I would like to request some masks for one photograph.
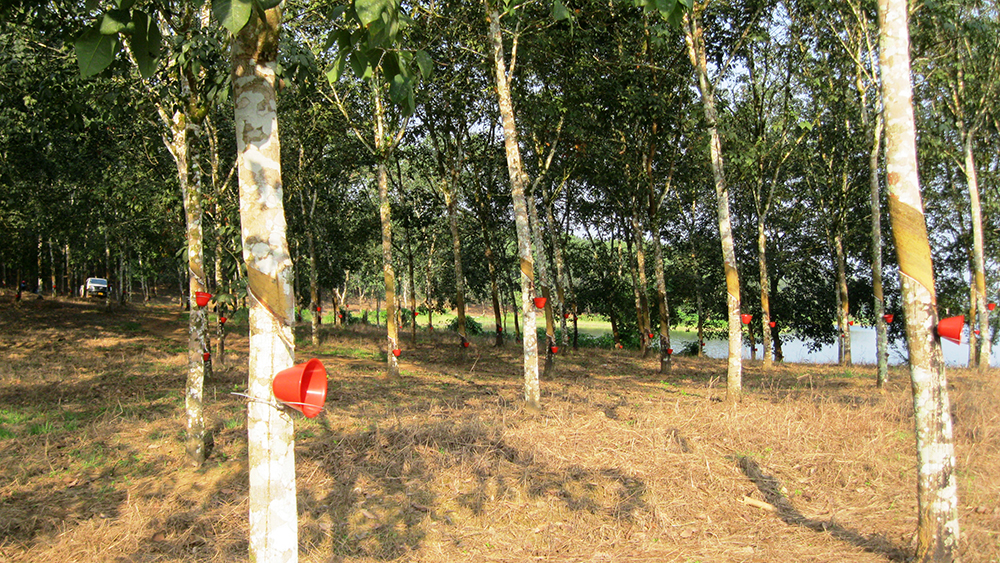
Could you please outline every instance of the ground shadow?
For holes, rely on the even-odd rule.
[[[364,429],[345,431],[325,427],[325,433],[299,445],[302,458],[312,458],[327,474],[321,490],[307,485],[299,490],[300,510],[310,514],[299,535],[304,549],[328,546],[335,557],[363,557],[383,561],[396,559],[419,549],[428,532],[427,519],[447,529],[489,512],[489,505],[526,493],[530,497],[561,505],[572,512],[585,512],[607,520],[631,523],[654,514],[644,499],[647,489],[645,481],[616,467],[554,467],[538,460],[531,453],[506,443],[501,427],[486,420],[441,420],[413,425],[384,420]],[[465,475],[469,476],[444,499],[436,483],[444,475]]]
[[[776,478],[764,472],[756,460],[747,456],[730,456],[731,460],[736,462],[741,471],[754,483],[767,502],[775,507],[779,518],[787,524],[806,528],[818,532],[828,532],[834,537],[869,552],[881,555],[890,560],[902,563],[909,560],[907,552],[880,534],[865,535],[842,526],[831,520],[821,520],[809,518],[796,510],[789,499],[781,491],[783,486]]]

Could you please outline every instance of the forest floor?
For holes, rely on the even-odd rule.
[[[513,343],[497,350],[486,337],[464,350],[444,331],[418,334],[415,347],[404,330],[401,382],[384,380],[384,339],[375,327],[354,325],[341,329],[324,327],[320,346],[310,345],[306,326],[298,329],[298,359],[321,358],[331,379],[325,410],[312,420],[295,413],[300,560],[306,562],[526,562],[530,561],[827,562],[905,561],[912,554],[917,520],[914,428],[908,373],[893,368],[887,390],[876,390],[874,368],[784,364],[765,372],[759,362],[744,363],[744,401],[734,407],[725,403],[725,362],[677,356],[669,376],[657,373],[657,361],[628,351],[596,350],[560,351],[554,376],[542,380],[542,413],[523,410],[520,355]],[[247,458],[245,398],[247,350],[245,317],[228,322],[227,358],[206,381],[207,416],[215,442],[207,463],[196,469],[184,455],[184,395],[187,322],[176,304],[138,305],[109,312],[97,302],[47,299],[16,304],[0,301],[0,467],[0,562],[33,562],[247,561]],[[958,464],[962,558],[966,563],[1000,561],[1000,386],[996,373],[951,369],[949,375]]]

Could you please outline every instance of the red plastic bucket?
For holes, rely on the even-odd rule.
[[[278,400],[299,411],[309,418],[315,417],[321,410],[327,394],[327,377],[325,368],[318,359],[311,359],[306,362],[283,370],[275,376],[272,385],[274,395]]]
[[[547,301],[547,298],[543,297],[534,297],[533,300],[535,306],[540,309],[544,308]]]
[[[965,317],[962,315],[947,318],[940,320],[937,326],[937,332],[939,336],[958,344],[961,342],[961,337],[965,322]]]
[[[743,324],[747,325],[751,323],[752,319],[752,314],[742,314],[741,316],[741,320]]]
[[[196,304],[200,307],[205,307],[212,298],[212,294],[206,292],[196,291],[195,296]]]

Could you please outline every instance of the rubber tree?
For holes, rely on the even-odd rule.
[[[978,330],[969,330],[970,362],[982,372],[989,367],[991,344],[986,276],[983,214],[976,155],[977,144],[994,106],[993,101],[1000,90],[1000,42],[996,18],[982,13],[983,7],[977,2],[954,1],[942,3],[924,15],[930,46],[944,64],[936,64],[928,68],[932,90],[927,93],[943,101],[940,105],[950,119],[954,135],[949,135],[947,151],[964,177],[968,200],[961,202],[963,209],[967,203],[967,218],[971,228],[971,253],[970,324]]]
[[[504,135],[504,144],[515,218],[519,267],[521,275],[521,310],[523,333],[524,393],[526,408],[537,411],[541,408],[538,366],[536,320],[533,299],[535,292],[534,258],[532,251],[532,235],[529,221],[526,194],[528,178],[524,168],[518,143],[518,135],[510,84],[516,65],[516,59],[512,59],[509,65],[506,59],[499,6],[492,0],[483,0],[484,13],[488,26],[488,36],[499,109]],[[511,51],[516,52],[516,35]]]
[[[918,512],[916,562],[950,562],[958,560],[959,532],[956,465],[947,380],[940,339],[936,332],[938,320],[934,273],[918,175],[916,139],[909,51],[908,4],[905,0],[878,0],[880,62],[886,133],[886,170],[890,215],[900,271],[911,384],[913,392],[917,461],[917,490]]]
[[[850,60],[862,131],[869,144],[868,163],[869,204],[871,216],[871,229],[870,242],[873,300],[873,313],[876,332],[876,348],[877,362],[876,383],[879,388],[883,388],[888,379],[888,344],[883,281],[883,251],[881,217],[881,191],[879,177],[879,164],[884,126],[879,97],[875,91],[879,85],[877,53],[877,30],[870,19],[867,8],[859,1],[851,1],[823,6],[825,15],[817,34],[827,34]]]
[[[187,452],[195,464],[203,464],[206,454],[206,437],[203,410],[203,384],[206,372],[210,367],[210,342],[207,309],[196,304],[196,293],[208,291],[209,281],[205,273],[201,166],[199,160],[201,129],[213,96],[203,91],[221,80],[210,71],[217,51],[211,47],[210,30],[207,26],[208,5],[198,7],[190,3],[180,3],[162,10],[152,5],[150,13],[135,7],[104,12],[76,41],[75,48],[82,76],[95,75],[108,67],[120,51],[125,51],[144,79],[160,73],[164,81],[174,88],[164,88],[165,94],[156,91],[146,82],[147,96],[156,110],[164,128],[163,141],[174,160],[183,198],[186,223],[187,288],[190,305],[187,382],[185,397],[187,420]],[[168,54],[170,64],[159,65],[162,35],[158,22],[162,22],[168,34],[176,39],[176,50]],[[118,36],[128,38],[123,43]]]
[[[716,205],[726,281],[729,343],[727,370],[727,402],[737,402],[742,400],[742,335],[740,315],[740,285],[735,252],[729,204],[729,190],[726,181],[716,105],[715,91],[716,85],[710,78],[708,72],[706,36],[702,20],[707,2],[697,3],[683,15],[683,28],[690,61],[695,70],[707,128],[709,133],[709,149],[716,195]]]
[[[402,139],[415,106],[414,88],[420,75],[427,77],[431,74],[432,62],[428,54],[422,50],[408,51],[399,48],[410,19],[401,12],[400,1],[358,0],[351,6],[337,6],[323,15],[327,21],[338,26],[330,35],[328,45],[337,47],[333,62],[327,76],[337,106],[351,125],[355,134],[376,160],[376,181],[379,198],[379,214],[381,223],[383,272],[387,323],[386,355],[388,379],[398,379],[400,375],[396,352],[399,348],[399,330],[396,291],[396,278],[393,262],[391,203],[389,197],[388,163]],[[349,113],[344,99],[340,96],[337,85],[348,65],[367,91],[373,139],[368,140]],[[395,107],[399,112],[389,115]],[[399,118],[390,123],[390,117]]]

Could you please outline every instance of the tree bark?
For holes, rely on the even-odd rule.
[[[852,366],[851,341],[851,332],[848,290],[846,272],[846,256],[843,245],[842,225],[837,227],[837,231],[834,235],[834,244],[836,264],[838,319],[840,334],[839,364],[843,366]]]
[[[910,74],[908,19],[906,0],[878,0],[880,32],[880,59],[886,130],[886,168],[891,220],[899,264],[914,403],[918,474],[918,520],[916,560],[920,562],[958,562],[959,531],[956,471],[947,383],[940,340],[935,330],[938,321],[932,261],[918,179],[916,140]]]
[[[984,373],[990,364],[991,346],[989,319],[989,311],[987,307],[985,275],[984,246],[984,240],[981,204],[973,148],[975,133],[975,128],[964,132],[964,168],[970,199],[970,210],[973,238],[973,277],[976,294],[974,307],[979,315],[971,317],[970,325],[975,326],[974,320],[978,319],[980,334],[977,353],[976,365],[980,373]]]
[[[549,261],[544,245],[544,239],[542,235],[540,222],[534,195],[530,193],[526,198],[528,206],[532,237],[535,247],[536,265],[538,272],[538,286],[545,301],[543,309],[546,321],[546,336],[544,372],[544,377],[551,377],[554,367],[554,359],[553,346],[555,346],[554,321],[554,301],[551,294],[551,280],[549,274]]]
[[[633,210],[631,221],[635,247],[637,279],[637,290],[639,311],[640,335],[640,342],[642,342],[642,355],[645,359],[648,354],[652,339],[649,305],[647,293],[648,281],[646,274],[646,266],[644,242],[644,235],[639,217],[638,204]]]
[[[384,110],[381,93],[377,80],[372,80],[373,101],[375,106],[375,127],[376,153],[379,160],[377,174],[381,228],[383,267],[384,278],[387,338],[386,345],[387,369],[386,378],[392,380],[400,379],[398,360],[392,351],[398,348],[398,334],[395,272],[393,268],[391,209],[388,190],[389,186],[386,159],[386,142],[384,132]]]
[[[187,284],[189,305],[188,356],[185,407],[187,422],[186,450],[194,465],[201,465],[205,460],[205,425],[203,409],[203,385],[207,361],[203,355],[209,351],[207,308],[200,307],[195,303],[196,292],[207,292],[207,281],[204,269],[201,178],[199,166],[191,166],[198,126],[190,121],[184,112],[177,110],[171,116],[160,108],[160,118],[170,127],[171,137],[163,139],[175,162],[184,205],[188,262],[187,267]],[[182,89],[186,97],[192,97],[188,78],[182,74]]]
[[[701,5],[684,15],[684,29],[688,53],[696,72],[706,120],[710,136],[709,147],[717,200],[717,211],[726,281],[729,334],[729,344],[727,374],[727,402],[739,402],[742,398],[742,337],[740,313],[740,288],[729,207],[729,191],[725,180],[721,142],[717,126],[717,114],[715,103],[714,88],[709,80],[703,27],[701,21]]]
[[[467,341],[465,294],[464,274],[462,264],[461,242],[457,212],[457,198],[453,189],[444,189],[444,193],[448,215],[449,227],[452,237],[452,248],[455,276],[455,298],[457,314],[457,326],[460,339],[460,345],[464,347]],[[453,184],[452,188],[458,187]]]
[[[271,383],[275,374],[294,363],[294,295],[292,289],[292,264],[287,242],[282,192],[275,84],[280,16],[278,7],[265,11],[263,18],[252,15],[250,21],[237,35],[233,44],[233,79],[237,140],[243,251],[248,277],[250,341],[249,364],[248,445],[250,479],[249,494],[249,560],[260,562],[296,562],[298,545],[293,425],[289,409],[275,405]]]
[[[536,322],[533,299],[535,293],[534,280],[534,262],[531,247],[531,232],[525,195],[525,188],[528,182],[519,150],[516,123],[508,80],[500,22],[500,11],[488,2],[484,1],[491,45],[499,109],[504,131],[504,141],[514,209],[521,278],[521,308],[523,323],[524,389],[526,407],[530,410],[539,410],[541,405],[538,368]]]

